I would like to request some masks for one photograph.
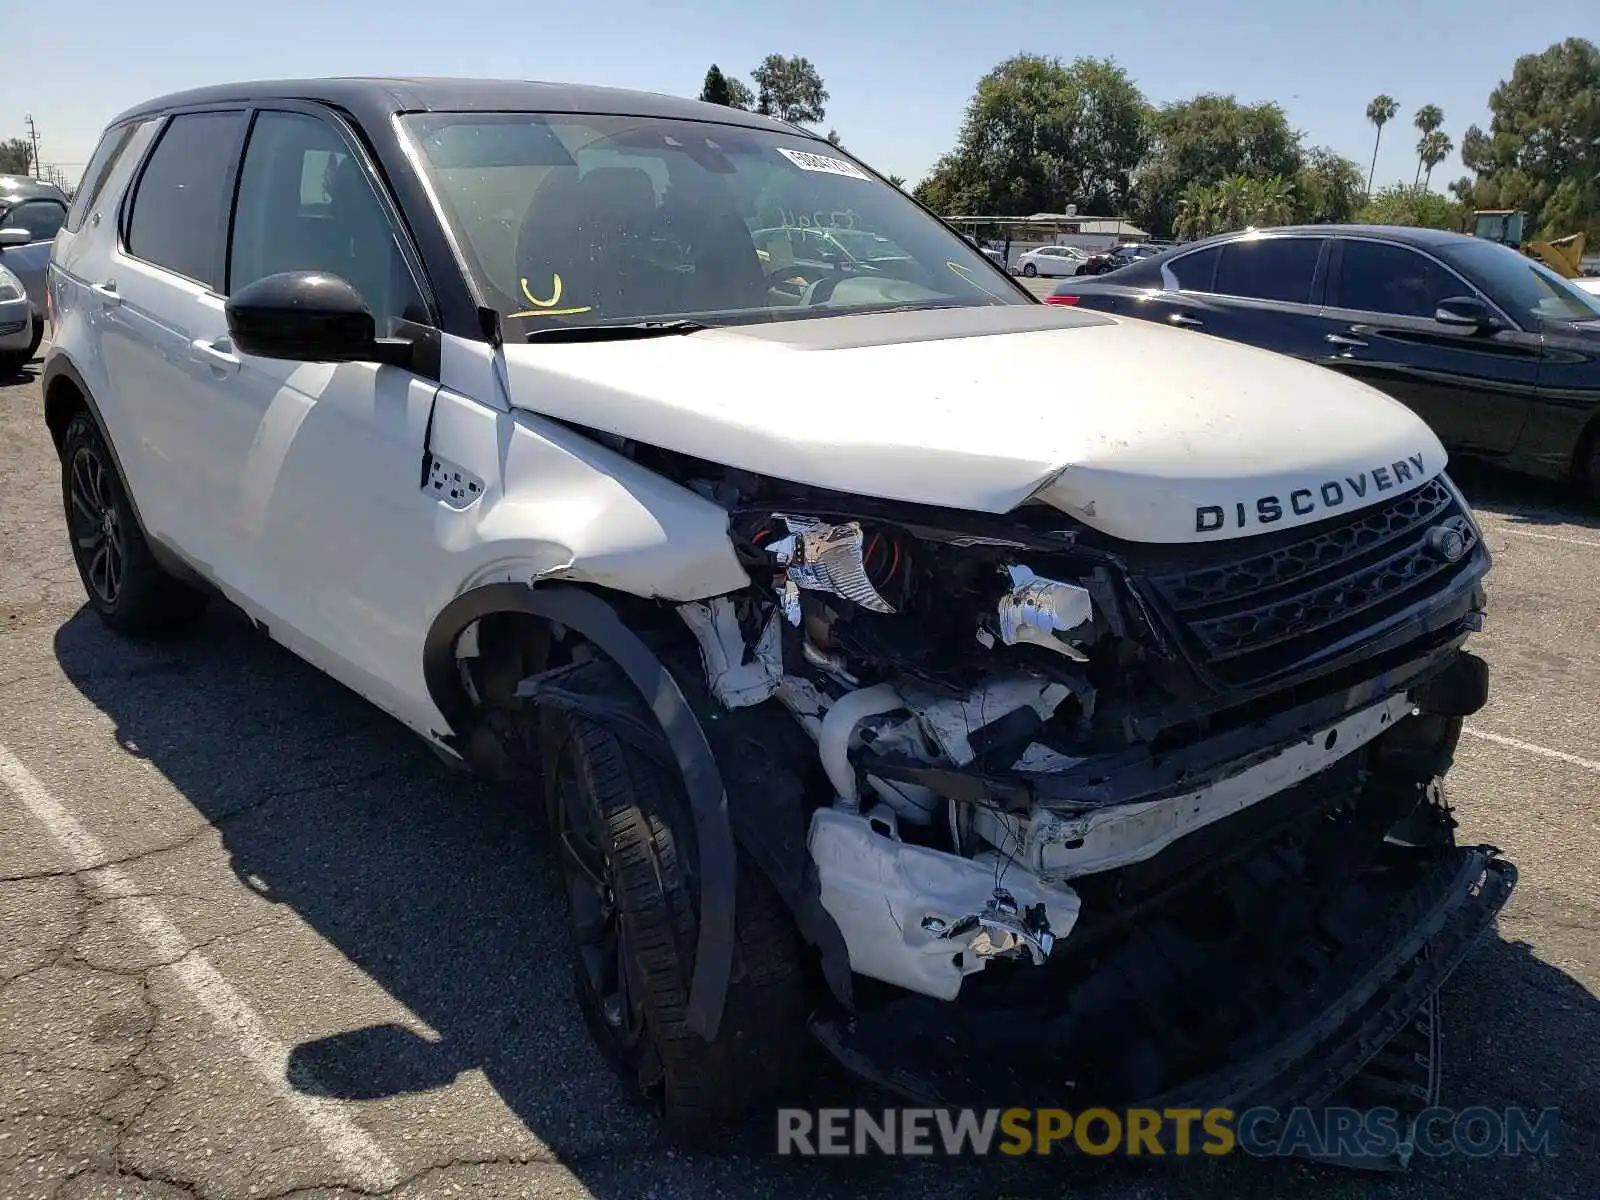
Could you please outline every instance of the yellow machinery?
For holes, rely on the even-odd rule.
[[[1524,242],[1526,215],[1517,210],[1477,210],[1472,215],[1474,236],[1506,245],[1542,262],[1552,270],[1566,278],[1577,278],[1580,274],[1580,263],[1586,247],[1586,234],[1578,233],[1555,239]]]

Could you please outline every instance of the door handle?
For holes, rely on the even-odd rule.
[[[115,280],[109,280],[104,283],[91,285],[89,290],[97,297],[103,307],[110,308],[118,306],[123,302],[116,289]]]
[[[1174,313],[1169,318],[1170,323],[1178,326],[1198,328],[1203,326],[1204,322],[1197,318],[1181,313]]]
[[[1331,333],[1326,335],[1325,340],[1331,344],[1344,347],[1357,348],[1364,348],[1369,344],[1361,339],[1338,333]]]
[[[191,342],[191,356],[197,360],[203,362],[214,371],[224,374],[232,374],[237,372],[242,364],[242,360],[231,352],[231,342],[225,337],[212,342],[198,339]]]

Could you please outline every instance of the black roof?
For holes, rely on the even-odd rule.
[[[544,82],[463,78],[397,77],[352,77],[247,82],[219,85],[171,94],[136,106],[119,115],[113,123],[181,108],[278,100],[300,100],[322,102],[346,110],[364,124],[401,112],[436,111],[523,111],[619,115],[707,121],[817,136],[781,121],[745,111],[683,98],[617,88]]]
[[[1434,249],[1477,240],[1467,234],[1431,228],[1364,224],[1324,224],[1312,224],[1262,227],[1255,232],[1274,235],[1293,234],[1329,237],[1348,236],[1367,236]],[[1209,243],[1235,239],[1248,231],[1237,230],[1184,244],[1171,249],[1192,249]]]

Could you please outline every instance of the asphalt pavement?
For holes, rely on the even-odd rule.
[[[411,734],[215,605],[193,635],[149,644],[112,636],[87,610],[64,534],[57,464],[44,428],[36,373],[0,388],[0,1105],[0,1197],[271,1196],[825,1197],[1227,1197],[1593,1197],[1600,1193],[1600,628],[1600,514],[1572,509],[1557,492],[1466,471],[1495,558],[1489,624],[1474,646],[1493,666],[1491,701],[1464,739],[1450,786],[1465,840],[1497,844],[1519,865],[1522,880],[1496,931],[1446,987],[1445,1104],[1560,1108],[1566,1133],[1557,1157],[1419,1160],[1405,1175],[1368,1175],[1297,1163],[1237,1160],[832,1161],[777,1159],[768,1122],[734,1134],[722,1152],[692,1154],[658,1145],[651,1115],[630,1102],[591,1046],[574,1006],[561,904],[537,815],[526,796],[452,776]],[[819,1068],[814,1096],[886,1102]]]

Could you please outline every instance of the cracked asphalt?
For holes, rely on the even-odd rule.
[[[1451,784],[1465,838],[1499,845],[1520,865],[1521,883],[1496,931],[1446,988],[1445,1103],[1561,1109],[1565,1134],[1558,1157],[1424,1160],[1399,1177],[1264,1161],[790,1161],[771,1156],[768,1124],[735,1134],[723,1152],[692,1154],[659,1146],[650,1115],[629,1102],[589,1043],[573,1004],[560,902],[535,815],[523,797],[452,776],[404,729],[256,633],[219,604],[191,637],[143,644],[108,634],[88,612],[68,550],[36,378],[0,385],[0,1132],[0,1197],[540,1196],[557,1197],[1105,1197],[1445,1197],[1519,1194],[1590,1199],[1600,1190],[1600,858],[1600,522],[1549,490],[1464,470],[1496,556],[1489,625],[1474,646],[1493,666],[1492,700],[1463,742]],[[808,1098],[884,1103],[822,1069]]]

